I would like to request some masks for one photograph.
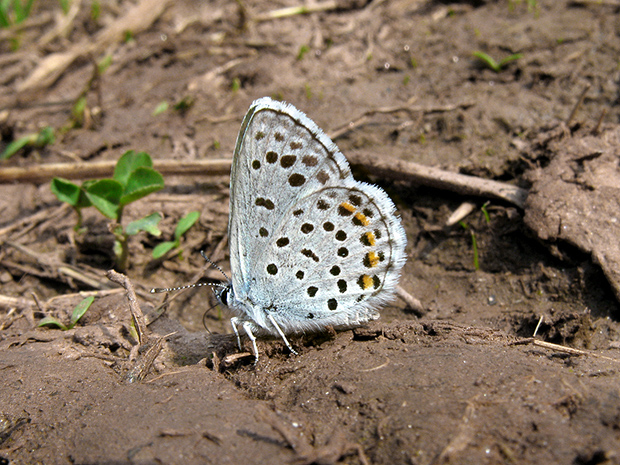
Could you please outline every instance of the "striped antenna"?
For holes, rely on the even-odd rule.
[[[195,288],[209,286],[212,288],[220,288],[225,289],[229,287],[229,284],[215,283],[195,283],[191,284],[177,287],[167,288],[154,288],[150,290],[150,293],[160,293],[169,292],[191,288]],[[230,279],[222,269],[208,257],[205,254],[201,249],[200,253],[205,260],[212,266],[220,272],[225,277],[228,282],[230,282]]]
[[[150,290],[150,293],[160,293],[169,292],[186,289],[191,288],[195,288],[208,286],[212,287],[226,288],[227,285],[220,283],[196,283],[194,284],[186,285],[177,287],[169,288],[154,288]]]

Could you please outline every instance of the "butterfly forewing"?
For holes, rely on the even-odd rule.
[[[237,295],[241,298],[253,276],[251,268],[256,256],[272,238],[273,231],[280,221],[286,221],[285,214],[293,204],[307,193],[351,176],[347,162],[335,146],[312,121],[293,107],[267,98],[255,102],[244,119],[236,146],[231,176],[231,207],[229,227],[232,279]]]

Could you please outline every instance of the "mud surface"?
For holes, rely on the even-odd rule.
[[[126,150],[146,151],[156,160],[192,161],[230,159],[243,115],[253,99],[267,95],[289,101],[318,123],[352,162],[356,178],[381,185],[396,202],[409,240],[401,287],[424,305],[419,312],[399,298],[381,311],[381,320],[355,330],[291,337],[295,356],[278,340],[259,340],[260,361],[238,350],[225,312],[213,308],[212,292],[199,288],[178,294],[161,313],[162,296],[147,293],[151,289],[222,277],[204,263],[200,249],[227,270],[228,176],[207,171],[165,176],[166,188],[126,207],[123,224],[159,210],[163,216],[160,239],[143,233],[131,237],[129,276],[149,324],[144,347],[138,354],[126,293],[105,277],[114,264],[109,221],[92,209],[84,211],[85,232],[75,232],[76,215],[50,192],[50,179],[33,182],[24,177],[0,185],[0,384],[0,462],[15,464],[373,463],[380,464],[507,463],[620,464],[620,165],[620,35],[620,3],[577,1],[512,1],[447,3],[428,1],[344,2],[304,14],[269,14],[295,3],[138,1],[113,4],[76,2],[65,16],[55,2],[40,2],[26,22],[0,33],[0,147],[49,125],[55,129],[57,141],[44,147],[28,146],[0,165],[0,176],[13,166],[32,172],[51,163],[115,162]],[[517,186],[529,194],[521,206],[401,177],[380,176],[359,160],[411,162]],[[172,237],[178,220],[191,210],[200,211],[200,221],[182,238],[182,252],[154,261],[152,247]],[[74,307],[88,294],[97,298],[77,326],[66,331],[36,326],[47,315],[68,323]],[[471,54],[482,51],[497,60],[522,53],[495,72]],[[472,212],[450,227],[447,219],[466,201]],[[82,96],[87,106],[76,114],[74,106]]]

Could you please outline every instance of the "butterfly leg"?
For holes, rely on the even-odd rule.
[[[232,328],[237,338],[238,344],[239,349],[242,350],[240,335],[238,330],[238,326],[241,320],[237,317],[232,317],[230,321],[231,323]]]
[[[252,328],[253,324],[248,321],[244,321],[246,322],[243,322],[242,326],[246,333],[252,344],[254,354],[255,358],[254,364],[256,365],[258,361],[259,356],[257,347],[256,338],[252,332],[251,328]]]
[[[237,317],[231,317],[231,324],[234,332],[237,338],[238,344],[239,349],[242,350],[241,340],[239,332],[238,327],[240,323],[252,344],[253,351],[255,358],[255,365],[258,361],[258,351],[257,347],[256,338],[252,331],[252,323],[248,321],[244,321]]]
[[[268,314],[268,318],[275,328],[287,347],[293,354],[298,355],[298,353],[294,350],[289,342],[285,336],[285,335],[271,314]]]

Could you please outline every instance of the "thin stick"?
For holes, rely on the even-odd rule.
[[[146,336],[147,334],[145,317],[138,303],[133,285],[127,276],[110,269],[106,274],[109,280],[121,285],[126,290],[126,294],[138,336],[138,344],[141,345],[146,342]]]
[[[617,359],[598,354],[594,352],[577,349],[565,346],[547,342],[539,340],[532,338],[526,338],[514,342],[509,345],[533,344],[533,345],[549,349],[567,353],[574,355],[582,355],[591,356],[602,359],[615,362],[620,364],[620,359]]]
[[[423,316],[426,312],[426,310],[419,299],[416,298],[399,286],[396,286],[396,294],[408,305],[415,315],[419,317]]]
[[[417,184],[455,192],[465,195],[469,195],[499,199],[510,203],[520,208],[524,208],[528,191],[513,185],[496,181],[455,173],[402,160],[389,158],[384,156],[380,157],[368,154],[356,154],[348,157],[352,165],[360,167],[376,176],[407,181]]]
[[[72,163],[63,163],[45,164],[26,168],[14,167],[8,167],[0,169],[0,183],[21,182],[40,183],[46,183],[55,177],[61,177],[67,179],[90,179],[111,176],[116,165],[116,161],[105,161],[106,162]],[[231,166],[231,160],[221,159],[214,160],[204,160],[185,162],[177,160],[154,160],[154,168],[163,174],[172,175],[197,174],[210,175],[229,175]]]
[[[293,16],[326,11],[338,9],[338,2],[333,0],[318,4],[290,7],[273,10],[269,12],[255,16],[251,19],[257,22],[265,21]]]
[[[597,135],[600,133],[600,129],[603,122],[603,120],[607,113],[607,109],[603,108],[601,112],[600,116],[595,127],[591,130],[592,135]]]
[[[571,125],[576,114],[578,110],[581,106],[582,105],[586,95],[589,90],[591,86],[590,84],[587,84],[581,93],[578,100],[573,109],[566,123],[567,127]]]
[[[393,179],[397,179],[468,195],[494,198],[509,202],[520,208],[524,208],[525,200],[529,191],[509,184],[451,172],[415,163],[382,156],[380,160],[370,155],[353,155],[348,157],[352,164],[359,166],[374,174]],[[42,165],[30,168],[5,168],[0,170],[0,183],[18,181],[23,182],[42,183],[49,182],[54,176],[61,176],[68,179],[85,179],[109,176],[113,173],[115,162],[101,162],[79,164],[67,163]],[[232,160],[222,159],[185,162],[174,160],[156,160],[153,167],[163,174],[174,175],[207,175],[212,176],[229,175]]]
[[[540,327],[543,321],[544,317],[545,316],[541,315],[537,325],[533,334],[534,339],[535,338]]]

